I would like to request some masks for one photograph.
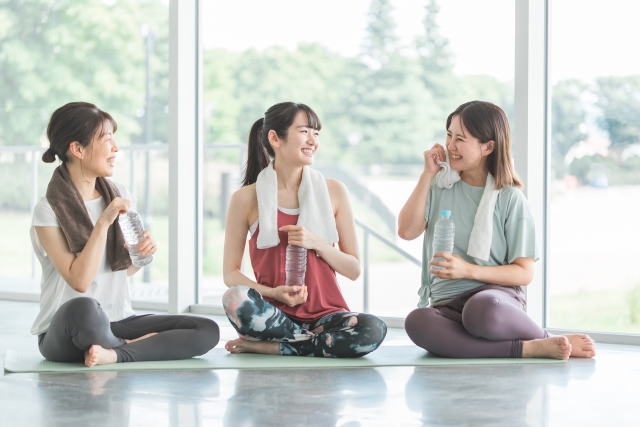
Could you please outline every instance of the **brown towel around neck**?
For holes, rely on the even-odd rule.
[[[55,169],[47,189],[46,197],[56,216],[71,252],[78,253],[82,251],[87,242],[94,227],[80,193],[73,182],[65,165],[63,164]],[[117,218],[108,229],[107,240],[107,260],[113,271],[125,270],[131,265],[131,261],[128,250],[124,247],[125,242]],[[105,200],[108,206],[114,198],[121,196],[115,185],[105,178],[99,177],[96,180],[96,188]]]

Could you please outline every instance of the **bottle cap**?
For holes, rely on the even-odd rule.
[[[451,215],[451,211],[449,210],[441,210],[441,216],[445,218],[449,218]]]

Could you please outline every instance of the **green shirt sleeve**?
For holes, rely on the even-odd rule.
[[[523,257],[534,258],[534,262],[539,259],[537,246],[534,220],[528,203],[523,193],[519,189],[514,189],[508,204],[504,230],[507,249],[506,260],[508,264],[512,264],[515,259]]]

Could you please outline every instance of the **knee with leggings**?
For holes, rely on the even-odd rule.
[[[59,311],[63,311],[62,316],[66,321],[66,328],[67,332],[72,338],[73,343],[79,348],[83,350],[88,350],[92,345],[97,344],[107,348],[114,348],[125,344],[124,340],[105,332],[110,330],[110,321],[107,315],[102,309],[98,301],[92,298],[82,297],[78,297],[67,302],[60,307]]]
[[[486,291],[473,295],[465,305],[462,312],[462,322],[466,330],[472,335],[491,340],[500,340],[500,323],[504,306],[501,306],[501,300],[497,294]]]
[[[539,339],[547,336],[545,332],[526,314],[521,303],[510,295],[499,290],[485,290],[472,296],[464,306],[462,313],[462,322],[465,328],[471,335],[493,341],[514,340],[514,339],[525,340]]]
[[[240,330],[246,329],[246,325],[250,322],[250,318],[246,316],[243,316],[239,309],[243,306],[245,302],[251,302],[252,300],[249,296],[249,292],[253,289],[246,286],[235,286],[230,288],[223,294],[222,301],[223,308],[227,316],[230,320]]]
[[[322,332],[317,334],[311,341],[314,347],[307,350],[305,355],[310,355],[326,357],[349,358],[361,357],[377,349],[386,337],[387,329],[386,323],[374,315],[362,313],[339,313],[326,315],[330,320],[322,326]],[[304,348],[305,342],[301,342],[301,348]]]
[[[244,286],[236,286],[227,290],[223,296],[223,307],[229,320],[240,336],[244,338],[254,338],[258,340],[291,341],[309,333],[304,329],[287,317],[282,311],[263,299],[259,292],[252,288]]]
[[[447,337],[450,331],[446,328],[443,328],[443,320],[448,320],[443,318],[438,313],[436,309],[426,307],[416,309],[410,312],[405,319],[405,330],[410,339],[417,345],[434,354],[445,355],[446,350],[442,348],[444,343],[449,341]]]
[[[110,320],[95,299],[84,297],[79,297],[68,301],[61,305],[53,317],[46,333],[40,336],[40,351],[48,360],[60,362],[71,362],[82,360],[84,351],[88,350],[92,345],[97,344],[105,348],[115,348],[125,344],[124,340],[113,335],[110,330]]]

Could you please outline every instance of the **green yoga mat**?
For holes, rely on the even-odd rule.
[[[343,368],[393,366],[445,366],[468,365],[545,364],[565,363],[565,361],[549,359],[453,359],[434,356],[415,346],[383,346],[374,352],[358,359],[346,359],[280,356],[249,354],[231,354],[221,348],[214,349],[202,356],[186,360],[135,362],[104,365],[88,368],[81,363],[62,363],[46,361],[39,353],[7,350],[4,365],[5,372],[58,372],[103,371],[154,370],[201,370],[224,369],[296,369]]]

